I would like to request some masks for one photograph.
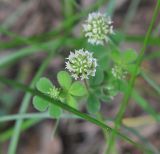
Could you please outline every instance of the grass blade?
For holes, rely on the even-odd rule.
[[[19,119],[16,123],[15,125],[13,139],[12,137],[10,145],[9,147],[8,154],[14,154],[16,151],[16,149],[18,142],[20,134],[21,127],[23,120],[21,119]],[[48,65],[48,64],[52,58],[54,54],[57,49],[61,44],[61,42],[57,42],[59,43],[55,46],[54,45],[55,49],[54,51],[53,49],[50,53],[46,59],[40,67],[33,80],[32,79],[31,87],[35,87],[34,86],[36,82],[40,77],[41,75],[44,71]],[[23,99],[22,104],[20,108],[19,114],[20,113],[25,113],[29,105],[29,102],[31,101],[29,101],[31,97],[31,94],[27,93],[26,94]]]
[[[137,75],[138,69],[140,66],[143,59],[143,56],[147,48],[152,31],[154,25],[159,12],[160,6],[160,0],[158,0],[153,14],[152,20],[150,24],[147,32],[145,38],[143,46],[141,50],[136,64],[136,68],[132,76],[131,77],[131,81],[130,79],[129,85],[127,89],[121,104],[120,107],[120,108],[116,116],[115,124],[115,128],[116,130],[120,127],[122,118],[124,114],[126,109],[129,102],[130,97],[132,93],[133,88]],[[114,145],[115,139],[116,134],[115,131],[113,131],[110,136],[108,144],[108,148],[106,152],[108,154],[110,154]]]
[[[160,117],[159,114],[157,114],[155,110],[153,108],[144,98],[139,95],[139,93],[134,90],[132,94],[132,96],[138,105],[140,105],[143,109],[143,110],[147,112],[151,115],[152,115],[152,116],[156,121],[160,121]]]
[[[26,130],[32,126],[40,122],[41,121],[43,120],[41,119],[30,119],[26,121],[22,124],[20,131],[21,132]],[[14,132],[14,128],[12,128],[4,132],[2,133],[4,134],[0,134],[0,142],[3,142],[7,140],[11,137],[12,137],[12,135]]]
[[[105,1],[107,0],[99,0],[88,8],[89,9],[84,10],[79,13],[72,16],[66,20],[65,20],[62,22],[56,27],[52,31],[45,33],[40,34],[35,36],[33,36],[26,38],[20,36],[16,36],[18,35],[12,32],[7,31],[9,30],[4,29],[4,27],[0,27],[0,31],[5,34],[10,36],[14,38],[12,41],[8,42],[0,42],[0,49],[3,49],[17,47],[17,45],[27,45],[34,42],[35,43],[42,43],[54,39],[52,38],[56,38],[60,33],[62,33],[69,30],[67,29],[70,29],[70,27],[85,15],[92,11],[97,9],[97,8],[107,2]]]
[[[125,17],[123,27],[124,31],[127,30],[130,25],[131,22],[137,11],[137,9],[139,5],[139,2],[140,4],[141,0],[134,0],[130,2],[132,3],[129,5],[129,6],[127,14]]]
[[[132,42],[143,43],[145,39],[145,37],[141,35],[137,36],[139,35],[126,35],[125,37],[125,41],[130,42]],[[160,43],[160,37],[150,37],[148,41],[148,45],[155,45],[159,46],[160,45],[159,41]]]
[[[0,69],[4,69],[7,66],[20,59],[27,56],[37,52],[39,52],[43,50],[46,52],[48,52],[48,50],[54,50],[54,46],[58,45],[56,44],[59,43],[60,39],[58,40],[53,41],[55,42],[51,41],[53,42],[49,42],[37,45],[33,45],[33,46],[21,49],[20,50],[5,56],[1,59],[0,64]]]
[[[52,119],[57,119],[52,117],[48,114],[48,112],[45,113],[35,113],[17,114],[8,115],[0,117],[0,123],[4,122],[17,120],[20,119],[41,119],[45,118]],[[65,118],[69,119],[67,118],[71,119],[75,119],[79,118],[79,117],[69,114],[63,114],[62,113],[61,118],[67,119]]]
[[[159,85],[152,79],[143,71],[141,71],[141,74],[144,79],[156,92],[160,95],[160,85]]]

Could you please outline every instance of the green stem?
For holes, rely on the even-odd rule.
[[[84,84],[88,92],[88,95],[90,93],[90,89],[86,79],[84,79]]]
[[[111,134],[110,137],[108,145],[107,154],[110,154],[112,151],[114,145],[115,139],[115,134],[116,136],[115,130],[117,130],[118,130],[121,124],[121,121],[126,109],[128,105],[129,100],[132,93],[132,91],[136,78],[138,70],[139,66],[140,67],[143,57],[144,54],[146,50],[148,45],[149,39],[150,38],[153,27],[159,12],[160,6],[160,0],[158,0],[157,3],[156,7],[155,8],[152,20],[146,35],[144,42],[144,44],[140,52],[137,62],[136,67],[129,83],[129,85],[127,89],[124,97],[120,106],[120,108],[116,116],[115,125],[115,129]]]
[[[96,115],[97,119],[98,119],[104,123],[106,123],[106,120],[105,120],[100,112],[99,111]],[[104,129],[102,129],[103,134],[105,139],[106,144],[107,142],[108,134],[107,136],[108,133],[109,132]],[[84,83],[88,92],[89,93],[90,93],[90,89],[86,79],[85,78]]]
[[[104,137],[106,145],[107,145],[108,139],[108,137],[109,131],[108,131],[104,129],[102,129],[102,130]],[[97,113],[97,119],[98,119],[103,122],[106,123],[105,117],[104,119],[102,115],[99,111],[99,113]]]
[[[60,118],[58,118],[56,122],[52,132],[51,139],[53,140],[57,130],[58,126],[60,122]]]

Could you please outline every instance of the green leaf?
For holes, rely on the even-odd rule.
[[[64,71],[60,71],[57,76],[58,81],[60,85],[60,86],[66,90],[68,90],[70,88],[72,80],[68,72]]]
[[[120,52],[119,52],[115,50],[113,52],[112,50],[110,56],[112,60],[116,63],[119,63],[121,60]]]
[[[115,44],[118,46],[121,42],[125,40],[125,36],[123,32],[120,32],[116,31],[115,35],[111,35],[110,38],[113,43],[114,41],[114,45]]]
[[[129,49],[124,52],[120,52],[115,50],[113,51],[112,51],[110,55],[113,61],[118,64],[126,64],[134,62],[137,58],[137,54],[133,49]]]
[[[46,93],[50,90],[49,89],[53,87],[52,82],[48,79],[45,77],[41,77],[43,78],[40,78],[36,84],[37,89],[42,92],[45,93]]]
[[[108,55],[107,54],[103,54],[103,56],[102,54],[100,58],[97,57],[98,61],[98,67],[99,67],[103,70],[107,70],[109,66],[110,61]],[[105,52],[106,52],[106,51],[105,50]]]
[[[114,97],[115,96],[117,95],[119,86],[118,88],[114,87],[114,85],[108,83],[106,86],[101,89],[101,94],[98,95],[99,99],[105,102],[109,102],[108,101],[110,102]]]
[[[49,107],[49,114],[51,117],[58,118],[61,116],[62,110],[61,108],[53,104],[50,104]]]
[[[69,95],[67,97],[67,101],[68,105],[69,105],[74,108],[78,109],[77,101],[76,100],[73,96]]]
[[[33,105],[36,110],[37,108],[37,110],[42,112],[46,110],[47,108],[49,103],[45,100],[37,96],[34,96],[33,99]]]
[[[69,90],[69,93],[74,96],[82,96],[86,94],[86,89],[84,85],[80,82],[79,81],[75,81],[71,86]]]
[[[127,51],[123,52],[121,56],[123,58],[121,60],[125,63],[130,63],[136,60],[137,56],[137,53],[132,49],[128,49]]]
[[[90,85],[96,86],[94,85],[99,85],[103,82],[104,76],[103,70],[99,67],[97,67],[96,73],[94,77],[91,77],[89,81]]]
[[[106,70],[108,65],[107,65],[109,62],[108,58],[109,59],[110,58],[109,55],[110,52],[107,51],[111,48],[108,47],[105,47],[100,45],[94,46],[90,44],[86,43],[86,47],[90,52],[91,50],[95,58],[96,57],[98,60],[98,65],[102,70]]]
[[[131,64],[126,66],[127,70],[130,74],[134,74],[135,73],[136,65],[135,64]],[[139,69],[138,72],[136,73],[139,73]]]
[[[94,94],[90,94],[87,101],[87,108],[90,113],[95,113],[99,111],[100,109],[100,103],[96,95]]]
[[[106,95],[102,93],[100,96],[100,100],[106,103],[111,103],[111,102],[113,98],[112,96],[108,95]]]

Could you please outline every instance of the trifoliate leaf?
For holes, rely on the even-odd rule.
[[[136,66],[135,64],[131,64],[127,66],[127,71],[131,74],[133,74],[135,72]]]
[[[69,90],[69,93],[74,96],[82,96],[86,94],[86,88],[85,87],[81,82],[77,81],[75,82],[71,85],[71,86]]]
[[[104,76],[103,70],[99,67],[97,67],[96,73],[94,77],[90,77],[89,81],[90,85],[95,86],[95,85],[99,85],[103,82]]]
[[[76,100],[73,96],[69,95],[67,97],[67,101],[68,105],[70,105],[72,107],[77,109],[78,107]]]
[[[60,71],[57,76],[58,81],[60,85],[60,86],[66,90],[68,90],[70,88],[72,80],[68,72],[64,71]]]
[[[36,110],[37,108],[37,110],[42,112],[46,110],[48,106],[48,102],[45,100],[37,96],[34,96],[33,99],[33,105]]]
[[[49,107],[49,114],[51,117],[58,118],[61,116],[62,110],[61,108],[53,104],[50,104]]]
[[[131,64],[127,66],[127,71],[131,74],[135,74],[136,72],[135,73],[136,69],[136,64]],[[139,74],[140,70],[138,67],[137,74]]]
[[[113,51],[112,50],[111,57],[112,59],[115,63],[120,64],[127,64],[135,61],[137,57],[137,53],[132,49],[129,49],[123,52]]]
[[[52,82],[48,79],[44,77],[43,77],[41,78],[40,78],[36,84],[37,89],[42,92],[45,93],[46,93],[50,90],[49,89],[53,87]]]
[[[119,63],[121,60],[120,52],[115,50],[111,52],[110,56],[112,60],[116,63]]]
[[[122,61],[124,61],[126,63],[130,63],[135,61],[137,57],[137,53],[132,49],[128,49],[128,50],[122,53]]]
[[[91,113],[95,113],[99,111],[100,109],[100,103],[96,95],[94,94],[90,94],[87,101],[87,110]]]

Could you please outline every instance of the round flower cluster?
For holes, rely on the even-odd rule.
[[[97,65],[97,61],[94,57],[93,59],[92,53],[91,53],[86,50],[81,49],[79,50],[75,50],[75,53],[71,52],[70,53],[69,57],[65,59],[69,59],[68,60],[66,63],[66,69],[68,69],[72,76],[73,77],[77,80],[79,78],[81,78],[81,80],[86,79],[88,79],[88,76],[95,76],[96,69]]]
[[[109,40],[108,34],[109,36],[109,34],[113,34],[114,33],[113,31],[113,27],[112,23],[113,23],[110,18],[111,17],[106,17],[106,15],[102,14],[99,12],[94,12],[89,14],[88,19],[87,19],[85,24],[83,24],[83,30],[85,34],[85,37],[87,37],[89,43],[98,45],[99,44],[103,45],[105,40],[107,43]]]
[[[60,93],[59,89],[54,86],[53,87],[49,89],[48,94],[50,97],[58,100],[59,98]]]
[[[115,65],[112,69],[112,73],[115,78],[120,80],[124,80],[126,78],[127,72],[128,71],[126,71],[121,67],[117,65]]]

